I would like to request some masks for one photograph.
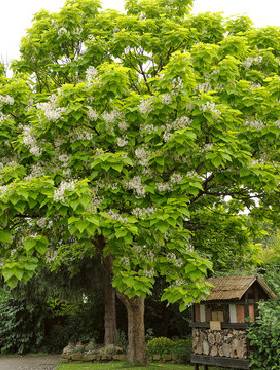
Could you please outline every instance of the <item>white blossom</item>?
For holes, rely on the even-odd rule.
[[[250,57],[246,59],[243,63],[243,65],[245,69],[249,69],[252,65],[257,65],[261,64],[263,60],[262,56],[259,56],[255,57]]]
[[[59,201],[64,200],[65,195],[65,191],[70,191],[74,190],[75,186],[75,181],[71,180],[72,181],[62,181],[57,189],[55,190],[54,195],[54,199],[55,201]]]
[[[168,105],[172,103],[172,96],[169,94],[164,94],[162,97],[162,103],[166,105]]]
[[[148,278],[153,278],[154,274],[155,274],[154,269],[150,268],[152,269],[148,269],[144,270],[144,275]]]
[[[277,120],[275,123],[278,128],[280,128],[280,120]]]
[[[217,108],[215,103],[213,102],[208,102],[204,104],[201,107],[202,112],[209,112],[214,114],[218,116],[222,114],[221,113]]]
[[[86,72],[86,79],[89,83],[90,82],[97,76],[97,72],[98,73],[96,68],[92,66],[89,66]]]
[[[198,84],[197,87],[197,89],[204,92],[209,92],[207,91],[211,90],[211,86],[210,82],[206,81],[206,82]]]
[[[118,123],[118,126],[121,131],[127,131],[128,127],[128,124],[124,121],[122,121]]]
[[[47,218],[41,217],[43,218],[38,219],[36,223],[38,227],[43,228],[47,226],[48,225],[48,221]]]
[[[183,177],[181,174],[175,173],[170,177],[170,180],[171,184],[178,184],[182,181]]]
[[[40,165],[39,163],[34,163],[36,164],[32,164],[31,167],[30,174],[23,179],[27,180],[31,180],[33,178],[39,177],[43,175],[43,169]]]
[[[108,214],[113,220],[123,222],[125,223],[128,222],[128,221],[127,217],[123,216],[120,214],[112,210],[110,210],[109,209]]]
[[[4,194],[7,190],[8,189],[6,185],[2,185],[1,187],[0,185],[0,196]]]
[[[49,250],[47,253],[46,258],[47,262],[51,263],[52,262],[57,258],[58,254],[58,252],[57,251],[53,251]]]
[[[41,150],[37,144],[37,142],[31,131],[31,127],[27,126],[24,126],[23,129],[23,142],[29,149],[32,155],[33,154],[35,156],[40,156],[41,154]]]
[[[116,141],[117,145],[117,146],[122,147],[126,146],[128,144],[128,140],[125,138],[118,137]]]
[[[148,99],[142,100],[139,105],[139,110],[141,114],[147,114],[151,112],[152,108],[152,99],[150,98]]]
[[[147,207],[149,208],[137,208],[133,209],[131,213],[136,217],[139,218],[144,218],[151,215],[152,214],[157,210],[152,207]]]
[[[67,30],[65,27],[62,27],[57,30],[59,31],[57,31],[59,36],[63,36],[61,35],[67,34],[68,31]]]
[[[14,98],[9,95],[0,95],[0,104],[11,105],[13,105],[15,101],[14,102]]]
[[[98,114],[96,110],[95,110],[91,107],[89,107],[87,113],[88,118],[91,120],[96,121],[98,118]]]
[[[182,117],[179,117],[174,121],[170,123],[167,123],[166,126],[164,133],[163,138],[165,142],[169,141],[172,135],[172,131],[179,130],[190,125],[192,121],[191,120],[189,117],[185,116],[180,116]]]
[[[61,163],[62,163],[62,167],[67,167],[68,165],[69,159],[69,155],[65,154],[60,154],[58,158]]]
[[[49,100],[48,102],[40,103],[39,102],[36,106],[39,110],[43,111],[46,117],[49,121],[56,121],[61,118],[62,114],[67,110],[64,108],[58,107],[57,104],[57,97],[54,95],[52,95]]]
[[[110,112],[104,112],[102,115],[103,118],[105,122],[109,123],[113,123],[118,117],[119,119],[120,114],[121,113],[116,110],[114,110]]]
[[[213,144],[212,143],[208,143],[204,145],[204,149],[205,151],[209,151],[212,150],[213,146]]]
[[[158,183],[157,186],[158,191],[161,192],[171,191],[172,189],[171,185],[167,182],[165,183]]]
[[[121,261],[121,265],[125,267],[129,267],[130,265],[130,261],[128,257],[122,257],[120,261]]]
[[[149,153],[145,148],[141,147],[140,147],[135,150],[135,155],[141,165],[146,166],[148,164],[149,158]]]
[[[127,182],[127,188],[133,191],[136,195],[140,197],[144,197],[145,195],[145,189],[143,185],[142,184],[140,176],[136,176]]]
[[[260,120],[246,120],[245,123],[245,125],[256,129],[259,130],[263,128],[264,127],[264,123]]]

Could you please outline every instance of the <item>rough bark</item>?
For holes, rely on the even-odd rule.
[[[104,344],[106,345],[115,343],[116,335],[116,319],[115,296],[115,291],[112,286],[112,261],[111,257],[106,257],[104,260],[105,273],[104,274]]]
[[[118,296],[125,306],[127,310],[128,318],[128,351],[127,356],[128,362],[132,364],[143,365],[147,363],[145,347],[145,338],[144,315],[144,298],[137,297],[130,299],[122,295],[118,294]]]

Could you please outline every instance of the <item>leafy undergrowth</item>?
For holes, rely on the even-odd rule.
[[[68,363],[59,365],[56,370],[96,370],[119,369],[125,369],[142,370],[146,369],[147,370],[193,370],[193,367],[185,365],[167,364],[152,364],[146,367],[132,367],[129,365],[124,363],[118,362],[112,362],[108,363],[91,364],[81,363]]]

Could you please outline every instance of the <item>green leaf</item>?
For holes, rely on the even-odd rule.
[[[11,232],[3,230],[0,230],[0,242],[2,243],[11,244],[13,240],[13,234],[12,236]]]

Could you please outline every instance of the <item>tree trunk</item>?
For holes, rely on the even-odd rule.
[[[105,270],[104,279],[104,333],[104,344],[106,345],[115,343],[116,335],[116,319],[115,296],[115,291],[112,286],[112,275],[111,277],[112,269],[112,261],[111,257],[106,257],[104,260],[104,266]]]
[[[130,299],[122,295],[117,295],[120,299],[125,305],[127,310],[128,316],[128,352],[127,354],[128,362],[132,364],[143,365],[147,364],[145,349],[145,338],[144,315],[144,298],[140,298],[138,297]]]

